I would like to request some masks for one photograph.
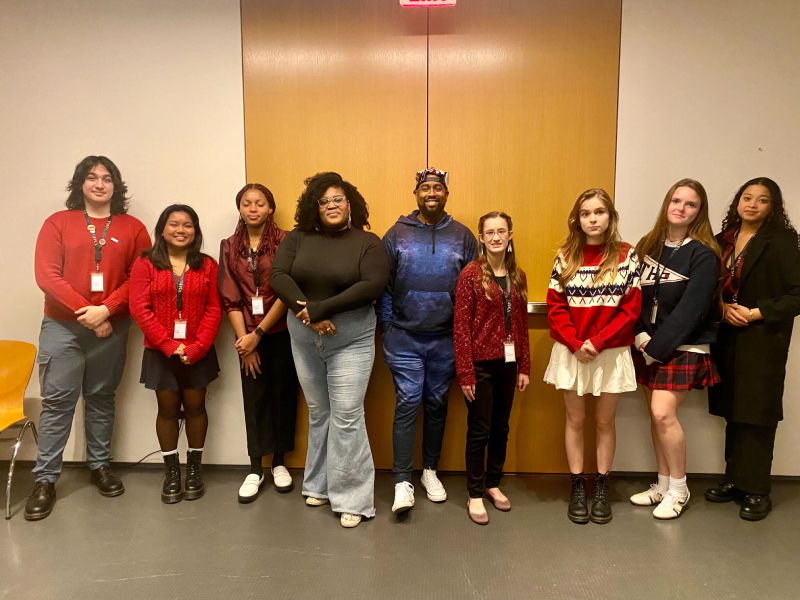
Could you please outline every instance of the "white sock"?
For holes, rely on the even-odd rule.
[[[161,453],[162,457],[171,455],[176,454],[178,453],[178,449],[174,449],[176,450],[168,451],[167,452],[161,451]]]
[[[686,476],[680,479],[676,479],[669,476],[669,490],[677,493],[681,498],[685,498],[688,493],[688,489],[686,481]]]
[[[668,475],[664,475],[658,474],[658,479],[657,484],[658,490],[662,495],[666,494],[669,488],[670,482],[670,478]]]
[[[196,448],[188,448],[188,451],[201,452],[203,452],[204,448],[194,449]]]

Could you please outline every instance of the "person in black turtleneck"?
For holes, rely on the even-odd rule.
[[[302,493],[308,505],[319,506],[330,502],[333,511],[341,514],[341,526],[354,527],[365,517],[374,517],[374,467],[364,419],[364,397],[374,361],[376,317],[372,304],[384,289],[389,275],[388,262],[381,239],[363,228],[369,228],[367,204],[355,186],[343,180],[338,173],[318,173],[305,181],[306,187],[298,202],[295,218],[297,225],[284,239],[274,257],[271,272],[271,285],[278,297],[296,315],[287,319],[298,377],[309,409],[309,440]]]

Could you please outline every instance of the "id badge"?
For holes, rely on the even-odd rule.
[[[513,341],[504,342],[505,362],[508,363],[512,362],[516,362],[515,353],[515,347]]]
[[[252,315],[264,315],[264,310],[263,297],[257,296],[255,297],[251,297],[252,307]]]
[[[186,320],[176,319],[174,323],[174,332],[173,339],[177,340],[181,340],[186,339],[187,324]]]
[[[91,272],[91,292],[104,292],[103,272]]]

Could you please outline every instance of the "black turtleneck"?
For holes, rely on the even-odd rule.
[[[298,313],[302,308],[296,301],[306,301],[311,322],[315,322],[371,304],[382,292],[387,282],[389,273],[388,262],[382,242],[375,234],[358,229],[347,229],[335,232],[306,232],[295,229],[288,233],[278,249],[273,260],[270,281],[271,287],[291,312]]]

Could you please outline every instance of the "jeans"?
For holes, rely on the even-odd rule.
[[[440,457],[447,413],[447,394],[455,376],[455,362],[452,334],[438,335],[423,335],[406,331],[397,327],[390,327],[383,337],[383,353],[384,359],[392,374],[396,392],[396,406],[393,427],[393,470],[396,483],[410,481],[413,465],[417,417],[421,403],[424,407],[423,442],[422,449],[423,467],[436,470]]]
[[[373,307],[369,306],[337,315],[330,319],[336,327],[336,335],[320,335],[290,314],[288,320],[292,351],[299,381],[304,393],[309,412],[309,436],[302,495],[329,499],[333,512],[358,514],[368,517],[374,517],[374,485],[375,471],[365,423],[364,400],[374,360],[376,316]]]
[[[470,498],[482,498],[486,488],[498,487],[502,476],[502,471],[506,456],[510,417],[517,378],[517,362],[505,363],[503,359],[474,362],[476,380],[474,401],[467,401],[468,417],[466,452],[467,485]]]
[[[103,465],[109,465],[111,460],[111,444],[115,413],[115,392],[121,380],[126,360],[126,347],[131,320],[127,318],[112,323],[113,333],[107,338],[98,338],[95,333],[76,322],[56,320],[46,317],[42,321],[37,359],[41,392],[43,400],[38,434],[38,457],[35,469],[36,481],[56,482],[61,474],[63,452],[67,444],[78,399],[83,391],[84,404],[86,447],[86,460],[90,469],[96,469]]]

